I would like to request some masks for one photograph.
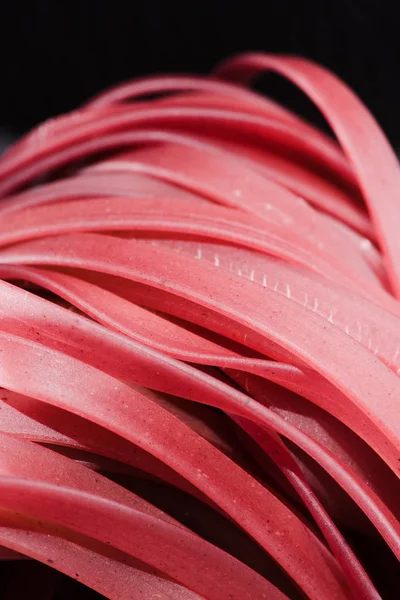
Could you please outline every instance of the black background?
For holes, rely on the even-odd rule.
[[[166,72],[206,72],[217,62],[233,53],[250,50],[300,54],[314,59],[331,68],[354,88],[374,113],[395,146],[400,149],[400,134],[399,21],[396,0],[339,0],[335,2],[320,0],[245,0],[241,1],[213,0],[157,0],[121,2],[113,0],[83,0],[79,2],[60,0],[28,0],[24,2],[0,0],[0,130],[21,133],[46,118],[74,108],[96,92],[114,83],[143,74]],[[310,117],[315,116],[300,96],[274,79],[260,84],[262,89],[297,107]]]

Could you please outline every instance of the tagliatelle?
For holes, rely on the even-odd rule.
[[[51,120],[24,137],[0,157],[0,560],[29,558],[49,565],[110,599],[243,600],[249,599],[374,600],[394,597],[356,543],[358,535],[382,552],[389,570],[393,555],[400,559],[400,311],[399,180],[399,166],[379,126],[347,87],[319,66],[296,58],[249,54],[226,61],[212,77],[164,76],[129,82],[103,93],[73,113]],[[264,70],[276,71],[300,87],[322,111],[339,143],[282,106],[243,86]],[[141,498],[142,481],[161,490]],[[177,503],[168,505],[161,489],[176,493]],[[190,503],[198,503],[196,522],[188,520]],[[221,525],[221,536],[210,536],[215,517]],[[237,546],[245,538],[247,551]]]

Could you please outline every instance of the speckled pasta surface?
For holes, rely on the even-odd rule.
[[[33,559],[33,569],[48,565],[41,578],[26,579],[26,598],[54,598],[69,576],[100,596],[115,600],[372,600],[396,598],[400,552],[400,175],[398,161],[374,118],[346,85],[321,67],[299,58],[249,54],[226,60],[207,78],[187,76],[154,77],[126,83],[103,93],[74,112],[46,122],[14,144],[0,158],[0,561],[15,561],[16,572]],[[249,83],[268,70],[279,74],[298,86],[319,108],[337,138],[331,138],[282,106],[251,91]],[[6,598],[14,598],[11,578]]]

